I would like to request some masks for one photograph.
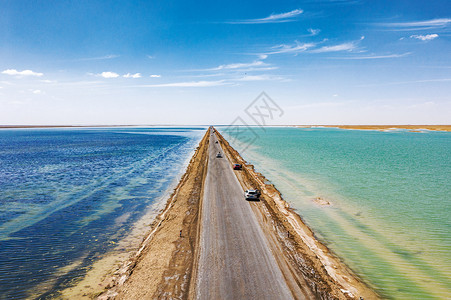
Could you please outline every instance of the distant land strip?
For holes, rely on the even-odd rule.
[[[373,130],[386,131],[398,129],[404,129],[409,130],[413,132],[418,132],[422,130],[441,131],[451,131],[451,125],[299,125],[295,127],[307,128],[318,127],[337,128],[346,129],[369,130]]]

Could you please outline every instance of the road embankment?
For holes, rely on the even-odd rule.
[[[251,206],[267,237],[273,252],[281,255],[276,255],[280,267],[286,278],[296,278],[292,280],[286,280],[293,290],[295,285],[304,290],[306,284],[317,299],[357,299],[361,297],[365,299],[376,299],[380,297],[354,274],[346,265],[315,237],[311,229],[303,222],[301,218],[283,199],[279,191],[261,174],[255,171],[253,165],[248,164],[241,156],[224,138],[220,133],[216,131],[220,143],[231,163],[239,163],[243,165],[243,170],[235,172],[243,188],[259,188],[262,192],[261,202],[252,202]]]
[[[137,253],[112,276],[110,286],[97,299],[183,299],[188,295],[196,256],[199,233],[199,218],[203,188],[208,162],[209,131],[208,130],[196,150],[187,168],[178,185],[169,199],[164,210],[158,215],[152,224],[150,232],[144,239]]]
[[[193,299],[195,295],[200,243],[201,220],[206,176],[209,159],[210,130],[208,130],[195,152],[182,178],[167,203],[165,208],[152,224],[149,234],[145,237],[137,253],[112,276],[110,286],[97,298],[102,299]],[[244,166],[242,171],[234,172],[243,189],[250,188],[259,188],[262,192],[262,201],[249,203],[261,227],[288,287],[295,299],[357,299],[361,296],[365,299],[378,299],[379,297],[369,288],[325,246],[316,239],[313,233],[303,222],[300,216],[294,212],[282,198],[278,190],[240,156],[220,134],[216,132],[220,144],[230,163],[240,163]]]

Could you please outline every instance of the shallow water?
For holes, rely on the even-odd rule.
[[[205,131],[205,128],[84,128],[80,129],[10,129],[0,130],[0,299],[47,298],[57,296],[59,291],[84,275],[89,266],[110,250],[132,230],[133,226],[156,201],[161,201],[167,189],[171,187],[180,175]]]
[[[402,299],[451,299],[451,166],[451,132],[428,132],[416,133],[400,130],[389,132],[333,129],[271,128],[234,131],[219,129],[237,150],[241,150],[244,158],[256,166],[256,170],[261,172],[276,185],[284,197],[298,212],[319,238],[324,242],[358,274],[385,298]],[[331,202],[332,206],[320,206],[313,201],[317,196]],[[259,137],[248,147],[247,141],[255,134]]]

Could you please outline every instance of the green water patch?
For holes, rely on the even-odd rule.
[[[357,274],[366,280],[373,278],[371,286],[384,298],[391,298],[416,299],[427,297],[428,293],[425,289],[421,288],[410,278],[401,272],[393,263],[386,259],[379,253],[377,249],[367,246],[354,236],[349,233],[339,222],[329,218],[325,218],[320,221],[320,224],[330,229],[327,234],[322,234],[327,245],[334,250],[337,249],[340,257],[345,257],[344,262],[350,266]],[[387,289],[397,293],[397,297],[390,297],[391,293],[387,293]],[[328,242],[337,236],[340,237],[340,242]],[[396,288],[393,282],[396,281]]]
[[[389,239],[366,224],[354,218],[350,215],[344,211],[340,211],[340,215],[353,224],[358,229],[366,234],[373,239],[377,241],[393,253],[395,254],[429,277],[431,281],[442,284],[444,286],[449,289],[451,289],[451,281],[448,274],[446,274],[439,270],[433,267],[423,259],[419,256],[422,252],[414,252],[411,250],[401,246],[402,245],[393,240]]]

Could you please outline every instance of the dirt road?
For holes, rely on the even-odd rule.
[[[232,169],[230,163],[226,157],[216,158],[218,151],[224,155],[216,137],[213,133],[210,138],[208,171],[205,183],[202,209],[200,247],[195,298],[200,299],[293,299],[293,295],[287,285],[284,277],[269,247],[263,232],[248,202],[244,199],[243,190]]]

